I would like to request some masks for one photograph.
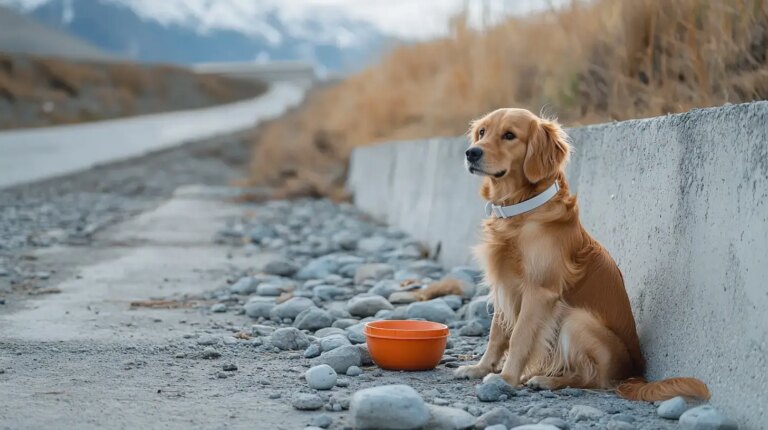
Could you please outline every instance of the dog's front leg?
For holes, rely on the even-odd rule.
[[[548,318],[552,318],[554,308],[558,298],[557,294],[545,288],[537,287],[529,287],[523,292],[520,312],[513,329],[509,342],[508,354],[500,375],[506,382],[514,386],[521,386],[521,375],[530,357],[534,356],[537,348],[544,348],[543,343],[539,338]]]
[[[488,344],[486,350],[481,359],[476,365],[468,365],[459,367],[455,372],[455,376],[462,378],[479,379],[493,372],[508,346],[509,336],[502,323],[499,312],[495,312],[493,316],[492,321]]]

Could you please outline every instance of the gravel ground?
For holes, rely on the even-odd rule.
[[[229,136],[189,144],[123,162],[97,167],[81,173],[22,186],[0,189],[0,293],[9,292],[16,287],[26,287],[49,274],[36,271],[25,257],[27,251],[58,244],[89,246],[94,234],[107,227],[156,206],[168,198],[178,186],[190,184],[226,185],[242,176],[241,165],[248,157],[248,147],[243,136]]]

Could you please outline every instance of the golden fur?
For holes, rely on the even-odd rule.
[[[485,176],[481,189],[482,198],[499,205],[511,205],[528,199],[540,193],[557,181],[561,189],[550,201],[532,211],[507,219],[489,218],[484,221],[482,242],[477,249],[477,254],[484,266],[495,311],[487,350],[478,364],[457,368],[457,376],[479,378],[498,371],[507,382],[515,386],[523,384],[538,388],[555,389],[566,387],[613,389],[626,398],[651,401],[667,399],[678,395],[704,399],[709,398],[709,391],[701,381],[693,378],[676,378],[650,383],[643,381],[644,364],[632,312],[620,270],[607,252],[581,225],[576,197],[570,194],[564,171],[570,150],[566,134],[556,122],[538,117],[524,109],[499,109],[474,122],[470,130],[471,148],[481,148],[483,157],[467,164],[471,172]]]
[[[449,278],[443,280],[437,281],[430,284],[425,288],[414,291],[413,295],[420,301],[425,301],[444,296],[453,295],[463,295],[463,292],[460,286],[460,282],[458,280]]]

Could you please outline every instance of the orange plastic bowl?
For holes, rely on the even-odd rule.
[[[366,323],[364,330],[369,351],[374,362],[381,368],[391,370],[404,370],[415,371],[432,369],[438,365],[443,355],[449,333],[448,327],[443,324],[426,321],[394,320],[385,320]]]

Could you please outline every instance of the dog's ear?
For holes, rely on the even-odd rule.
[[[562,128],[554,121],[544,119],[531,122],[531,127],[523,169],[525,176],[532,183],[536,183],[546,178],[553,176],[564,167],[570,153],[570,147],[567,136]]]

